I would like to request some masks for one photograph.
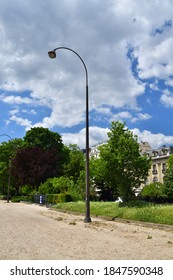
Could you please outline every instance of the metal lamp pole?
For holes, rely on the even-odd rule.
[[[48,54],[51,59],[57,58],[56,57],[56,51],[62,49],[68,50],[72,52],[76,55],[78,56],[78,57],[81,61],[84,67],[86,75],[86,215],[84,221],[85,223],[89,223],[91,222],[90,213],[90,200],[89,196],[90,192],[89,187],[89,115],[88,94],[88,73],[87,68],[83,60],[79,54],[77,52],[70,48],[64,47],[60,46],[62,47],[55,48],[53,51],[49,51]]]
[[[9,203],[10,190],[11,176],[11,159],[9,159],[9,172],[8,181],[7,196],[7,203]],[[9,135],[5,134],[1,134],[0,136],[5,136],[9,137],[10,140],[12,140],[12,139]]]

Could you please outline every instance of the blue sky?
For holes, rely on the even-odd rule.
[[[66,50],[58,50],[56,60],[49,59],[47,52],[55,48],[62,46],[71,48],[81,56],[87,67],[89,78],[89,90],[90,146],[107,141],[107,135],[112,121],[125,121],[128,128],[132,130],[138,137],[139,141],[148,141],[153,148],[157,148],[163,145],[173,145],[173,128],[171,123],[173,111],[173,0],[120,0],[36,0],[0,0],[0,59],[1,63],[0,72],[0,134],[6,134],[13,138],[23,137],[29,128],[39,126],[46,127],[53,131],[60,133],[65,144],[74,143],[81,148],[85,147],[85,72],[82,63],[74,53]],[[1,136],[0,142],[9,140]]]

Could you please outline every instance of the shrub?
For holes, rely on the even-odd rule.
[[[47,179],[46,182],[42,183],[39,187],[38,191],[42,194],[53,194],[64,193],[69,190],[74,183],[71,179],[64,176],[62,176],[58,178],[56,177]]]
[[[11,200],[11,202],[20,202],[21,198],[22,197],[15,196],[17,197],[12,197]]]
[[[7,199],[7,195],[0,195],[0,200],[6,200]]]
[[[14,196],[11,198],[11,202],[15,202],[26,201],[31,201],[29,202],[33,201],[33,196]]]
[[[61,193],[57,194],[48,194],[47,197],[47,203],[54,204],[60,203],[63,202],[68,202],[72,201],[72,198],[70,194],[66,193]]]
[[[20,190],[20,194],[29,196],[30,195],[34,194],[36,191],[33,189],[34,188],[28,185],[23,185],[25,186],[22,186]]]
[[[39,186],[38,192],[41,194],[53,194],[54,192],[53,183],[53,179],[51,178],[49,179],[48,179],[43,183]]]
[[[162,183],[156,182],[158,183],[153,183],[145,186],[142,190],[140,194],[140,196],[141,198],[146,200],[148,201],[159,202],[163,202],[167,200],[167,197],[165,193],[164,186]]]

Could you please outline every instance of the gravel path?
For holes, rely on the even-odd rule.
[[[84,217],[52,210],[48,208],[33,204],[19,203],[8,203],[4,201],[0,201],[0,260],[45,260],[85,260],[133,260],[148,259],[155,260],[168,259],[173,260],[173,228],[162,228],[146,227],[138,224],[130,223],[123,223],[115,221],[107,221],[103,219],[92,218],[92,223],[84,224]]]

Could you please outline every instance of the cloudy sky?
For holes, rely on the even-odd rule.
[[[173,127],[172,123],[173,107],[173,0],[167,0],[68,0],[0,0],[0,134],[6,134],[13,138],[23,137],[29,128],[39,126],[45,127],[62,135],[64,144],[77,143],[81,148],[85,148],[85,69],[79,58],[73,52],[64,49],[58,50],[56,59],[52,60],[48,57],[47,52],[61,46],[71,48],[81,56],[88,69],[89,89],[90,146],[106,141],[108,131],[113,120],[125,121],[128,128],[132,130],[138,137],[139,141],[148,141],[154,149],[162,145],[173,145]],[[9,140],[1,136],[0,142]]]

